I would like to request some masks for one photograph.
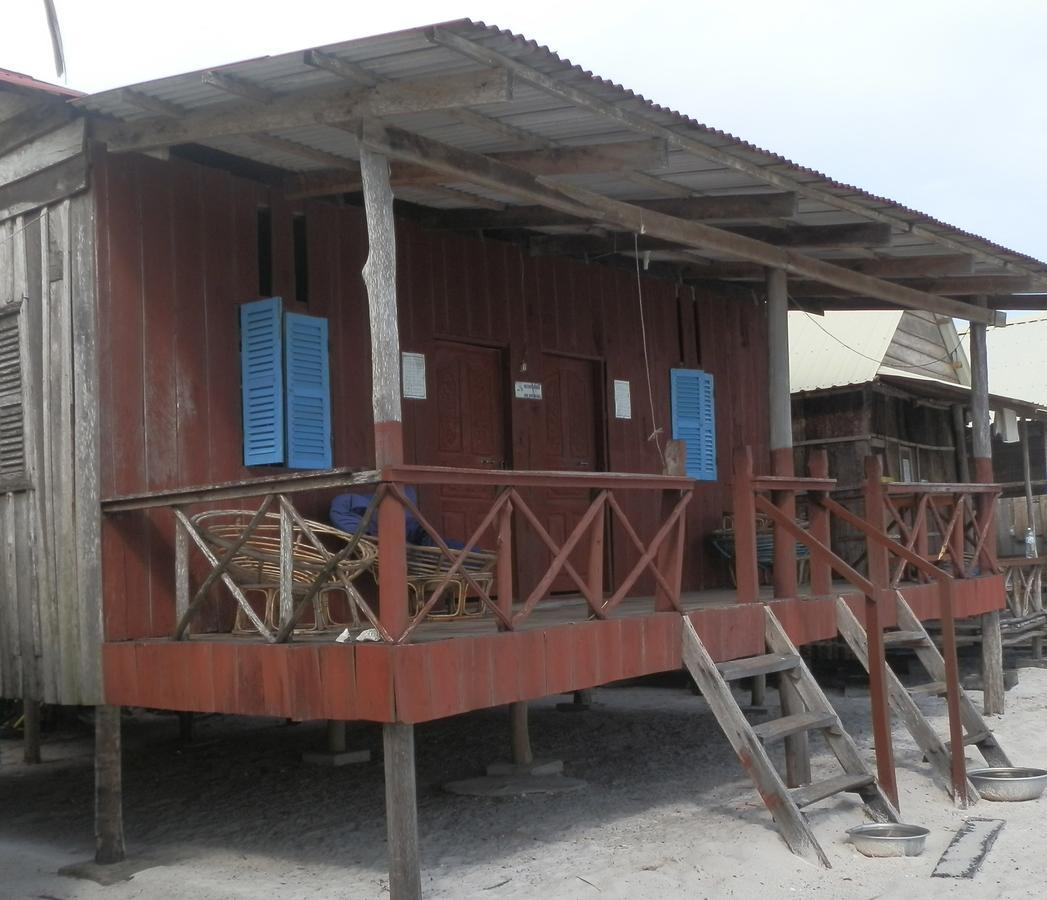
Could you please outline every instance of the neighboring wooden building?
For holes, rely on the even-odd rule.
[[[24,110],[0,124],[0,199],[0,264],[0,326],[8,325],[5,408],[12,424],[0,447],[4,625],[0,693],[55,702],[106,704],[99,718],[103,780],[118,757],[118,705],[383,723],[395,896],[411,896],[416,882],[412,725],[430,719],[679,668],[685,616],[717,661],[764,653],[766,599],[798,644],[836,635],[830,565],[821,558],[814,587],[797,587],[793,541],[777,540],[773,593],[756,585],[755,509],[774,500],[788,524],[798,495],[825,496],[832,480],[795,478],[788,369],[788,298],[823,308],[907,307],[906,321],[966,316],[983,332],[1014,291],[1047,283],[1047,266],[816,174],[600,81],[517,36],[463,21],[190,73],[62,103],[56,119]],[[293,539],[340,491],[372,492],[378,533],[377,588],[358,598],[379,641],[335,643],[332,633],[296,637],[294,626],[339,560],[297,583]],[[435,621],[411,604],[404,510],[422,519],[435,543],[447,537],[496,553],[495,567],[469,585],[488,615],[465,621]],[[921,617],[990,615],[1003,604],[1001,579],[979,546],[980,569],[943,573],[951,593],[930,581],[901,585]],[[268,621],[244,598],[229,572],[267,508],[278,522]],[[707,540],[727,512],[735,516],[738,590]],[[241,511],[243,534],[209,546],[199,515],[216,507]],[[987,411],[975,414],[973,489],[988,496]],[[887,589],[843,570],[857,587],[856,608]],[[447,550],[442,591],[467,557]],[[254,624],[231,634],[236,609]],[[992,292],[993,309],[962,299]],[[865,513],[879,541],[878,508]]]

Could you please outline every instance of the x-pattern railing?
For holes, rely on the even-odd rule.
[[[977,572],[998,573],[999,569],[991,545],[993,539],[995,501],[1000,491],[996,485],[907,484],[897,483],[885,486],[883,497],[888,532],[896,530],[906,548],[939,565],[947,560],[955,577],[971,577]],[[896,586],[912,568],[905,560],[899,559],[891,570],[891,583]],[[935,551],[930,547],[933,525],[940,545]],[[925,581],[928,576],[916,570],[916,577]]]
[[[562,544],[556,541],[517,487],[511,484],[501,486],[490,508],[460,550],[450,548],[435,527],[398,483],[389,488],[408,512],[415,517],[444,556],[449,566],[433,578],[431,586],[435,588],[410,620],[399,641],[406,640],[451,589],[456,578],[464,578],[473,594],[494,616],[502,630],[513,630],[521,626],[548,595],[562,572],[583,597],[593,618],[608,618],[646,571],[653,576],[659,593],[672,609],[680,610],[680,568],[685,522],[684,513],[693,493],[683,489],[653,537],[645,544],[610,488],[601,486]],[[513,603],[512,585],[514,514],[528,527],[552,557],[542,576],[519,605]],[[616,523],[640,556],[629,571],[622,576],[616,589],[608,596],[604,588],[603,563],[603,540],[608,526],[613,529]],[[494,535],[497,548],[496,597],[463,564],[488,533]],[[584,578],[570,559],[581,545],[588,545],[588,565]]]

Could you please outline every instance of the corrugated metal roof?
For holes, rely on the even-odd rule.
[[[28,75],[11,70],[0,68],[0,86],[7,86],[27,91],[35,91],[67,98],[74,98],[86,96],[83,93],[66,87],[38,80]]]
[[[877,256],[946,253],[960,249],[981,256],[981,266],[1018,269],[1045,279],[1047,264],[936,220],[925,214],[842,183],[645,98],[562,59],[546,47],[511,32],[466,19],[314,48],[365,69],[377,79],[395,81],[477,71],[485,67],[464,54],[429,40],[430,29],[437,28],[521,63],[591,97],[635,113],[692,141],[692,151],[670,146],[668,168],[646,173],[699,195],[792,188],[806,193],[793,220],[799,224],[845,224],[873,219],[892,223],[895,240],[890,247],[874,249]],[[565,145],[636,139],[636,132],[597,113],[568,104],[520,78],[514,81],[512,100],[482,106],[484,116],[533,134],[539,140]],[[348,84],[333,73],[306,65],[301,51],[234,63],[215,70],[281,95]],[[477,129],[438,111],[389,119],[420,134],[468,150],[489,153],[512,148],[504,137]],[[202,80],[202,72],[192,72],[134,85],[134,90],[190,111],[215,109],[238,102]],[[251,142],[224,138],[209,143],[248,158],[295,171],[322,168],[322,163],[287,156]],[[118,88],[74,101],[79,108],[128,121],[150,118]],[[344,135],[331,135],[332,129],[312,127],[282,130],[279,135],[315,149],[352,153]],[[598,180],[598,189],[612,196],[640,199],[644,194],[622,177]],[[446,204],[442,192],[416,189],[411,196],[434,207]],[[833,255],[811,250],[810,255]],[[660,196],[653,188],[646,196]]]
[[[952,320],[924,312],[900,311],[837,311],[818,316],[802,311],[791,311],[789,315],[790,387],[794,393],[870,382],[883,375],[892,374],[913,379],[965,385],[970,383],[968,359]]]
[[[995,393],[1017,398],[1047,407],[1047,320],[1037,316],[1031,319],[1013,321],[1002,327],[987,329],[987,354],[990,390]],[[969,347],[969,337],[964,344]]]

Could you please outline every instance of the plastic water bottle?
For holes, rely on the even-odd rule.
[[[1038,554],[1036,537],[1033,528],[1029,527],[1025,529],[1024,545],[1026,558],[1036,558]]]

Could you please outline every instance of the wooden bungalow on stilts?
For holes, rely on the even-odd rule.
[[[0,123],[0,433],[2,694],[36,701],[98,704],[99,859],[119,857],[119,706],[383,724],[391,896],[420,895],[413,725],[470,710],[512,703],[516,762],[527,763],[526,702],[688,665],[741,754],[760,740],[787,740],[788,783],[760,762],[751,770],[794,851],[825,861],[799,809],[842,790],[859,791],[874,815],[889,819],[896,804],[883,642],[939,617],[947,624],[936,691],[948,696],[954,747],[963,747],[962,706],[949,625],[954,617],[998,615],[1004,591],[984,529],[992,527],[983,354],[973,356],[975,424],[976,567],[939,568],[920,545],[889,540],[884,515],[894,501],[872,462],[860,515],[836,505],[824,457],[794,473],[788,366],[789,297],[835,306],[907,308],[970,320],[976,337],[1008,307],[1006,284],[1047,284],[1045,265],[788,162],[598,79],[519,36],[463,20],[176,76],[63,103],[59,121],[22,110]],[[836,636],[839,622],[867,632],[879,778],[868,772],[793,646]],[[739,716],[726,680],[778,674],[788,715],[773,733],[754,734]],[[845,773],[829,782],[805,784],[804,732],[826,728]],[[828,549],[831,516],[846,516],[869,542],[869,572],[860,574]],[[327,528],[331,498],[346,493],[366,498],[353,530]],[[772,584],[759,584],[757,515],[774,525]],[[962,755],[927,749],[951,774],[955,799],[970,801]],[[709,540],[732,517],[731,568]],[[796,544],[811,553],[810,584],[797,584]],[[65,640],[73,640],[82,675],[70,680],[64,670]],[[808,519],[797,525],[797,497],[807,498]],[[897,559],[912,577],[891,580]],[[937,485],[909,485],[929,497]]]

